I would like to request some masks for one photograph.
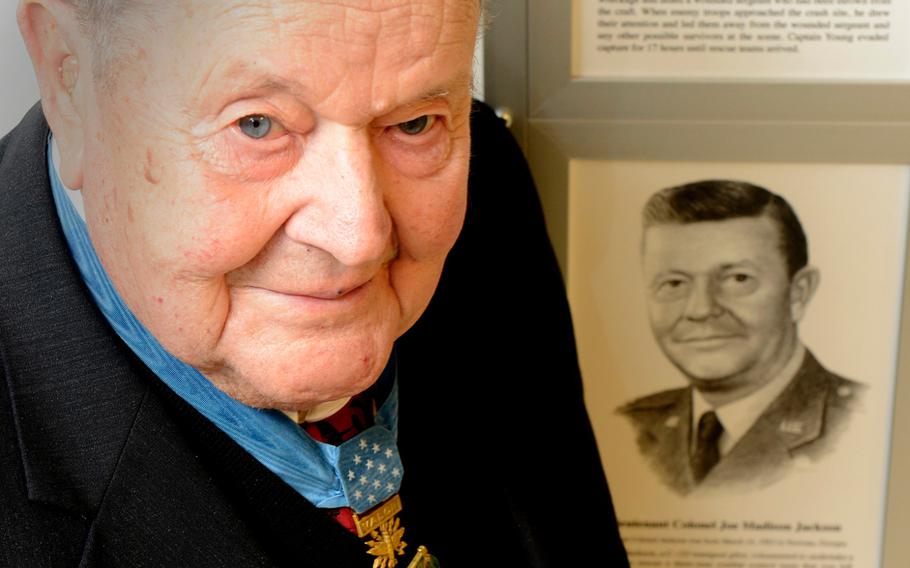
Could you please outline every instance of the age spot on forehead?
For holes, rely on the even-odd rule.
[[[158,185],[161,180],[161,175],[160,166],[155,161],[151,147],[148,147],[146,153],[146,161],[144,169],[144,177],[151,185]]]

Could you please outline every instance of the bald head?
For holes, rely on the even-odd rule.
[[[140,9],[147,10],[151,5],[145,0],[69,0],[74,8],[84,34],[91,39],[93,50],[93,59],[92,72],[96,79],[102,81],[109,79],[111,75],[107,72],[111,62],[121,54],[123,28],[121,23],[126,13],[136,13]]]
[[[91,40],[93,47],[93,66],[92,71],[97,82],[111,81],[110,64],[122,54],[124,29],[122,24],[126,16],[147,15],[149,11],[162,5],[150,0],[68,0],[75,10],[83,31]],[[480,10],[480,32],[486,27],[489,14],[488,6],[489,0],[476,0]]]
[[[87,24],[112,24],[116,18],[137,4],[147,5],[149,3],[144,0],[70,0],[71,4],[74,6],[82,21]],[[484,12],[486,12],[486,6],[489,0],[476,0]]]
[[[121,10],[130,3],[130,0],[71,0],[71,2],[78,11],[87,14],[96,15],[111,14]]]

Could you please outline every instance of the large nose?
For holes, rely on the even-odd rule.
[[[285,230],[290,238],[302,244],[324,250],[344,265],[353,266],[385,261],[390,253],[392,223],[386,206],[381,174],[368,129],[351,127],[334,123],[324,125],[308,140],[301,166],[300,191],[306,198],[285,225]]]
[[[717,303],[715,286],[711,280],[707,278],[696,278],[693,283],[686,301],[684,314],[687,319],[699,321],[718,315],[722,312],[721,306]]]

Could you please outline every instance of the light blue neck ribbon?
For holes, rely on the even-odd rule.
[[[352,507],[359,514],[398,491],[403,471],[395,443],[397,436],[397,380],[393,382],[390,394],[375,418],[375,425],[339,446],[317,442],[280,411],[256,409],[234,400],[218,389],[198,371],[170,354],[133,315],[114,288],[103,267],[90,240],[86,225],[71,201],[52,161],[52,145],[49,137],[47,151],[50,182],[57,212],[70,250],[84,281],[101,311],[115,331],[140,359],[171,389],[310,502],[320,508]],[[384,373],[395,373],[394,358]]]

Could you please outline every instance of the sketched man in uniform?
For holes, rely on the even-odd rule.
[[[827,371],[800,341],[797,328],[818,285],[820,272],[808,264],[807,240],[796,215],[784,199],[761,187],[737,181],[709,180],[664,189],[651,197],[643,210],[642,262],[652,331],[663,353],[686,377],[690,386],[661,392],[631,402],[619,409],[635,426],[639,448],[664,482],[678,493],[686,494],[699,487],[761,486],[780,479],[799,456],[815,460],[831,450],[837,435],[843,430],[865,386]]]

